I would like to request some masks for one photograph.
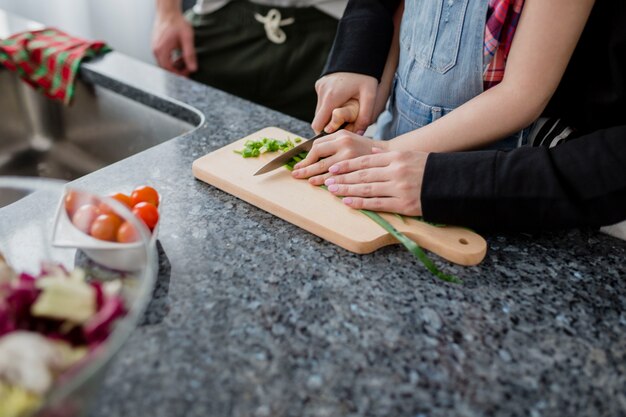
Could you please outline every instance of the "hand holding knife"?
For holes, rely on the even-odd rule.
[[[288,162],[295,156],[299,155],[301,153],[310,151],[313,145],[316,140],[330,134],[324,131],[311,138],[312,139],[307,140],[275,158],[261,168],[253,174],[254,176],[263,174],[271,171],[284,165]],[[348,124],[347,122],[340,126],[338,130],[345,128]]]

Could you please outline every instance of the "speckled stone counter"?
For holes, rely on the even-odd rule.
[[[80,179],[80,183],[104,193],[146,183],[157,185],[163,197],[160,235],[162,272],[143,324],[135,330],[109,371],[91,415],[95,417],[128,416],[294,416],[535,416],[626,416],[626,243],[595,232],[579,231],[533,235],[487,236],[489,251],[482,265],[464,269],[430,255],[440,267],[464,280],[465,285],[452,285],[436,280],[400,246],[388,247],[369,255],[355,255],[193,178],[190,165],[196,158],[266,126],[277,126],[306,137],[311,133],[308,124],[115,54],[83,67],[83,78],[201,125],[195,130]]]

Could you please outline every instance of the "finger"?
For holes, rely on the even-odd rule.
[[[381,212],[386,212],[403,214],[408,215],[413,215],[408,213],[401,213],[401,200],[396,197],[376,197],[372,198],[354,197],[344,197],[341,202],[354,209],[367,210]]]
[[[375,98],[375,95],[367,93],[363,93],[359,98],[359,109],[358,116],[355,122],[355,127],[356,131],[365,131],[369,126],[372,122]]]
[[[358,100],[352,99],[347,102],[341,107],[337,108],[332,111],[332,117],[330,122],[325,126],[324,131],[330,133],[334,132],[338,129],[346,122],[355,122],[358,116],[359,110],[359,105]]]
[[[351,121],[352,113],[353,115],[353,110],[350,108],[344,107],[333,110],[332,115],[331,121],[324,127],[324,131],[328,133],[333,133],[342,125],[347,121]]]
[[[324,174],[328,172],[328,167],[340,160],[340,156],[335,154],[331,156],[320,160],[306,167],[292,171],[293,177],[298,178],[309,178],[313,176]]]
[[[390,174],[386,167],[377,167],[368,169],[358,170],[347,174],[339,175],[334,175],[330,176],[325,180],[324,185],[329,186],[335,184],[358,184],[389,181]]]
[[[184,30],[181,35],[182,54],[186,67],[188,71],[193,72],[197,71],[197,61],[195,49],[194,44],[194,37],[193,30],[189,29],[190,30]]]
[[[308,153],[305,159],[299,162],[294,166],[294,170],[298,170],[314,163],[321,158],[329,156],[334,154],[337,150],[337,144],[332,144],[328,145],[328,143],[333,141],[336,138],[333,136],[328,136],[316,140],[312,148]]]
[[[329,101],[328,94],[321,98],[321,103],[319,109],[315,114],[311,127],[316,134],[322,131],[330,119],[333,109],[333,107]],[[318,102],[320,99],[318,95]]]
[[[166,70],[173,72],[177,71],[172,60],[171,59],[171,55],[172,49],[168,47],[159,47],[155,49],[154,54],[157,62],[159,66]]]
[[[319,186],[324,185],[326,181],[332,177],[332,174],[328,173],[323,174],[315,176],[309,178],[308,181],[311,185]]]
[[[370,198],[385,197],[393,197],[391,188],[388,183],[382,182],[374,182],[376,183],[356,184],[333,184],[327,187],[329,191],[335,195],[345,197],[366,197]]]
[[[391,155],[387,153],[364,155],[356,158],[345,160],[332,165],[329,168],[329,172],[336,175],[349,173],[355,171],[378,167],[386,167],[391,163],[392,159]]]
[[[317,99],[316,104],[315,113],[313,114],[317,115],[321,106],[321,102],[322,102],[320,95],[320,88],[321,90],[320,80],[318,80],[315,84],[315,90]]]
[[[173,61],[173,67],[177,74],[184,76],[188,76],[190,73],[184,61],[183,57],[180,57]]]

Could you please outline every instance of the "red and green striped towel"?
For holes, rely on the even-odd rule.
[[[74,92],[74,82],[78,72],[80,64],[83,59],[105,53],[111,50],[103,41],[89,41],[71,36],[59,30],[51,28],[46,29],[19,33],[0,41],[0,64],[10,70],[16,72],[29,84],[49,97],[60,100],[67,104],[71,102]]]

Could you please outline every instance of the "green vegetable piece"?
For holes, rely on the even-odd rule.
[[[256,141],[248,140],[244,143],[244,149],[239,151],[235,150],[234,152],[241,155],[245,158],[253,157],[257,157],[261,154],[268,153],[268,152],[285,151],[292,149],[294,147],[294,143],[290,140],[280,141],[279,140],[265,137]]]
[[[294,140],[295,143],[299,143],[303,141],[302,140],[300,137],[296,137]]]

